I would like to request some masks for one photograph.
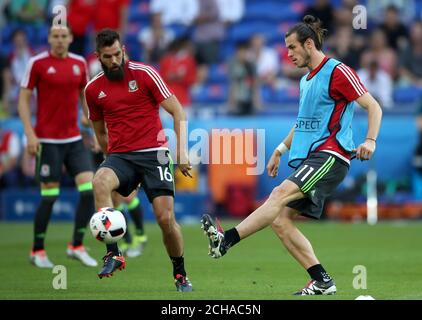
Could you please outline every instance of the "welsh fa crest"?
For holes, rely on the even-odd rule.
[[[138,90],[138,86],[136,80],[132,80],[128,82],[129,92],[134,92]]]
[[[74,64],[72,68],[73,68],[73,73],[75,76],[79,76],[81,73],[81,71],[78,65]]]

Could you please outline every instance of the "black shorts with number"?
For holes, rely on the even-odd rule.
[[[287,179],[295,183],[306,196],[305,198],[293,201],[287,204],[288,207],[298,210],[302,215],[319,220],[323,210],[325,200],[332,192],[343,180],[347,174],[349,167],[347,163],[334,155],[326,152],[315,152],[310,155]]]
[[[119,179],[119,186],[116,191],[123,196],[127,196],[141,184],[150,202],[156,197],[165,195],[174,196],[174,186],[173,163],[169,151],[163,150],[157,151],[139,152],[117,153],[109,154],[99,168],[106,167],[112,169]]]
[[[93,171],[92,163],[90,159],[89,152],[85,147],[82,140],[79,140],[74,142],[59,144],[61,143],[40,143],[40,151],[37,157],[36,172],[36,176],[40,182],[59,182],[62,174],[62,166],[64,164],[67,171],[73,178],[80,173],[85,172]]]

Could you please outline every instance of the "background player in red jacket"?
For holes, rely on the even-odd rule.
[[[186,118],[180,103],[155,69],[147,65],[124,60],[124,48],[121,44],[119,34],[111,29],[105,29],[96,35],[96,51],[104,71],[95,76],[85,87],[85,96],[89,112],[89,118],[92,122],[98,142],[107,157],[96,173],[93,181],[96,209],[113,206],[111,193],[115,190],[123,196],[128,196],[141,183],[149,200],[152,204],[156,219],[162,231],[164,243],[173,265],[173,274],[177,291],[192,291],[192,286],[186,275],[183,254],[183,240],[180,228],[174,217],[174,186],[173,165],[162,129],[159,113],[160,105],[173,116],[175,133],[177,138],[177,157],[179,168],[185,176],[190,176],[191,167],[188,160],[185,122]],[[116,244],[107,245],[107,254],[104,258],[104,267],[98,274],[100,278],[111,276],[115,270],[124,268],[125,260]]]
[[[191,103],[190,89],[196,80],[197,74],[197,67],[195,59],[192,53],[192,47],[188,39],[184,38],[174,40],[169,48],[169,52],[163,56],[163,57],[160,61],[160,73],[165,81],[172,89],[183,107],[190,107]]]
[[[59,194],[62,169],[63,163],[69,174],[75,179],[75,183],[80,193],[80,198],[75,217],[75,224],[72,243],[68,245],[67,253],[70,257],[78,259],[87,266],[97,266],[97,262],[87,254],[82,242],[87,223],[94,212],[94,206],[92,188],[93,169],[88,153],[83,144],[78,124],[78,98],[82,97],[83,89],[87,82],[87,72],[86,63],[83,57],[68,52],[68,48],[72,40],[72,36],[69,29],[64,26],[52,26],[49,31],[48,40],[52,50],[43,52],[31,58],[21,84],[18,108],[27,139],[27,149],[30,155],[37,156],[36,174],[40,182],[42,199],[36,213],[34,224],[34,242],[30,258],[31,262],[39,267],[52,268],[53,264],[49,260],[44,249],[44,240],[53,205]],[[33,129],[31,122],[30,99],[33,89],[37,89],[37,102],[36,123]]]

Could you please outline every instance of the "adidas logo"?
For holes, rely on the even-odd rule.
[[[99,99],[106,97],[106,94],[102,91],[101,91],[98,96],[98,100]]]
[[[52,66],[50,66],[47,71],[47,74],[52,74],[56,73],[56,69]]]

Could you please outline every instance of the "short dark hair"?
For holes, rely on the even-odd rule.
[[[18,34],[22,34],[26,36],[24,37],[28,37],[28,35],[25,29],[24,29],[20,27],[16,27],[18,28],[14,29],[10,37],[13,40]]]
[[[235,45],[236,51],[241,50],[246,50],[250,47],[249,42],[248,40],[241,40],[237,42],[236,43]]]
[[[303,46],[306,40],[310,38],[314,41],[316,49],[321,51],[322,47],[324,38],[328,30],[322,28],[322,24],[320,19],[315,17],[311,15],[306,15],[302,20],[303,22],[297,24],[288,30],[285,36],[286,37],[296,33],[298,40],[301,44]]]
[[[113,45],[114,44],[116,40],[120,42],[120,38],[119,34],[115,31],[111,29],[102,29],[96,36],[96,51],[99,52],[101,48],[105,47],[109,47]]]
[[[48,34],[49,36],[53,28],[67,28],[68,31],[71,36],[72,34],[72,28],[68,25],[64,25],[66,24],[60,25],[61,24],[55,25],[54,24],[50,26],[48,30]]]
[[[392,4],[388,5],[385,9],[386,13],[387,11],[391,11],[396,13],[399,13],[400,10],[399,9],[396,5]]]

